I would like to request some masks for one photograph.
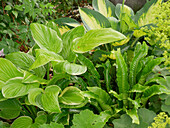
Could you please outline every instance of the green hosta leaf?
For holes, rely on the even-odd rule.
[[[96,115],[91,111],[89,110],[83,110],[85,111],[81,111],[80,114],[75,114],[73,118],[73,124],[72,128],[103,128],[106,122],[107,121],[103,121],[106,120],[101,118],[104,116]]]
[[[63,45],[62,46],[62,41],[57,34],[58,33],[54,30],[50,28],[40,24],[36,23],[32,23],[30,26],[32,34],[33,37],[35,41],[41,49],[43,49],[51,51],[55,53],[57,53],[61,52]]]
[[[2,88],[3,87],[5,86],[5,82],[4,82],[0,80],[0,91]]]
[[[23,78],[19,77],[15,77],[17,78],[13,78],[6,82],[4,87],[2,89],[2,93],[5,98],[13,98],[26,95],[30,90],[31,89],[40,87],[39,86],[39,85],[38,83],[34,83],[28,84],[22,83]]]
[[[4,119],[13,119],[17,117],[18,116],[19,116],[21,109],[17,100],[15,99],[7,99],[9,100],[1,101],[0,102],[0,117]]]
[[[112,104],[112,100],[107,92],[106,92],[102,89],[98,87],[87,87],[88,90],[98,96],[99,97],[95,100],[97,100],[103,103],[111,105]]]
[[[139,124],[140,122],[139,123],[139,118],[137,112],[137,110],[135,109],[130,109],[132,110],[127,110],[126,112],[132,119],[132,123]]]
[[[34,63],[35,59],[34,57],[28,54],[21,52],[17,52],[13,53],[6,55],[6,58],[12,62],[16,66],[24,70],[30,71],[29,70],[29,69],[33,63]],[[34,72],[32,73],[35,74],[40,77],[44,77],[46,71],[44,67],[42,66],[36,69],[34,69],[30,72]]]
[[[94,9],[96,9],[94,10],[99,12],[106,17],[115,17],[115,6],[112,4],[114,3],[112,3],[108,0],[93,0],[92,3]]]
[[[108,19],[111,25],[111,28],[115,30],[119,30],[119,23],[120,21],[114,17],[108,17]]]
[[[61,34],[57,25],[56,23],[55,25],[55,23],[51,21],[52,22],[48,22],[47,25],[48,27],[56,31],[58,36],[61,38]]]
[[[132,9],[126,5],[124,5],[123,12],[122,11],[122,4],[117,4],[115,9],[115,13],[118,18],[120,19],[121,13],[125,13],[131,17],[135,16],[134,15],[134,13]]]
[[[134,124],[132,123],[132,119],[127,114],[123,114],[120,118],[121,119],[117,119],[113,120],[114,127],[117,128],[146,128],[153,122],[154,118],[155,116],[156,118],[156,114],[154,112],[144,108],[142,108],[138,110],[139,122],[140,122],[139,126],[138,124]]]
[[[11,126],[6,122],[0,121],[0,127],[3,128],[9,128]]]
[[[87,67],[83,65],[73,64],[75,63],[70,63],[66,61],[63,66],[65,72],[69,73],[67,74],[76,75],[80,75],[86,72],[87,71]]]
[[[36,59],[32,66],[31,65],[30,70],[37,68],[46,64],[51,61],[62,62],[64,62],[64,59],[62,58],[63,57],[53,52],[46,50],[41,49],[37,49],[36,52]]]
[[[139,48],[138,52],[136,52],[134,57],[130,65],[130,71],[129,78],[130,86],[133,87],[133,85],[137,84],[136,83],[136,77],[138,70],[138,68],[140,60],[146,56],[148,52],[148,47],[145,42],[144,42],[140,48]]]
[[[165,58],[155,58],[157,59],[153,59],[148,62],[146,66],[145,64],[145,66],[141,73],[141,78],[140,76],[139,82],[140,84],[144,84],[145,81],[148,76],[152,71],[155,66],[160,64],[161,62],[165,61]]]
[[[83,78],[75,76],[71,76],[71,79],[73,83],[78,84],[81,90],[86,90],[87,87],[87,83],[83,80]]]
[[[87,58],[81,54],[76,54],[78,55],[78,59],[80,62],[81,63],[84,65],[86,65],[88,69],[94,77],[98,78],[99,80],[100,76],[94,65],[92,61],[91,61]]]
[[[117,67],[117,77],[119,90],[119,94],[121,94],[122,92],[123,98],[123,99],[127,99],[128,95],[129,87],[130,89],[128,82],[128,72],[127,65],[122,55],[121,54],[120,50],[119,48],[117,52],[115,52]]]
[[[80,15],[82,20],[84,24],[88,31],[89,30],[94,29],[107,28],[112,26],[110,24],[106,17],[101,14],[100,13],[93,10],[92,10],[85,8],[79,8]]]
[[[15,67],[13,63],[12,64],[9,60],[2,58],[0,58],[0,77],[1,75],[0,80],[5,82],[12,78],[17,77],[21,77],[24,75],[22,73],[18,71],[16,67]]]
[[[52,122],[49,124],[44,124],[39,127],[40,128],[63,128],[65,127],[61,124],[56,123]]]
[[[29,72],[25,71],[24,72],[24,77],[22,81],[24,83],[33,83],[46,84],[48,83],[48,81],[44,79],[38,77]]]
[[[32,124],[32,119],[30,117],[26,116],[20,116],[22,117],[17,118],[12,124],[10,128],[30,128]]]
[[[149,98],[154,95],[159,94],[164,94],[162,93],[170,94],[170,90],[166,90],[168,89],[164,86],[160,85],[152,85],[152,86],[144,91],[142,98],[147,100]]]
[[[100,29],[97,29],[88,31],[83,37],[78,39],[74,42],[75,44],[73,48],[74,51],[78,53],[83,53],[91,50],[100,45],[113,42],[125,39],[126,37],[122,34],[117,31],[114,30],[110,28],[104,28]]]
[[[72,86],[69,87],[65,88],[62,92],[59,97],[59,101],[64,104],[69,105],[77,105],[82,104],[85,100],[84,96],[80,93],[82,91],[77,88]]]
[[[81,37],[85,34],[85,30],[83,26],[78,26],[80,27],[77,27],[63,34],[62,38],[63,42],[63,48],[61,54],[64,59],[70,61],[68,62],[73,62],[76,56],[74,52],[72,50],[73,43],[72,43],[75,38]]]
[[[44,109],[45,110],[49,112],[53,112],[57,113],[61,112],[59,105],[58,99],[58,95],[61,89],[57,86],[56,85],[53,85],[46,87],[45,91],[39,88],[37,89],[33,89],[29,92],[28,97],[29,102],[32,104]]]

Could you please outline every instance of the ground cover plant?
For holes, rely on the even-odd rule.
[[[170,127],[170,72],[168,68],[167,54],[169,49],[164,45],[169,46],[169,30],[161,27],[160,22],[166,21],[165,26],[169,27],[168,19],[169,19],[168,13],[162,13],[165,9],[170,10],[169,6],[170,0],[165,3],[161,0],[152,0],[147,2],[142,9],[135,13],[131,8],[122,3],[115,6],[109,0],[92,0],[93,10],[86,8],[79,8],[82,24],[72,19],[64,18],[41,23],[34,22],[30,24],[31,35],[36,44],[27,52],[13,52],[0,59],[0,127],[5,128],[62,128],[66,127],[79,128],[107,128],[111,127],[118,128],[154,128],[159,127],[166,128]],[[163,40],[158,35],[159,32],[167,36]],[[153,9],[159,6],[159,11],[153,13]],[[155,41],[152,37],[151,32],[157,37]]]

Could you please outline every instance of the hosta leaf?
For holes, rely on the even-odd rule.
[[[5,82],[12,78],[17,77],[21,77],[24,75],[22,73],[18,71],[14,64],[9,61],[9,60],[2,58],[0,58],[0,77],[1,75],[0,80]]]
[[[61,112],[59,105],[58,99],[58,95],[61,89],[57,86],[56,85],[52,85],[47,87],[45,88],[47,89],[43,90],[39,88],[37,89],[33,89],[29,92],[28,99],[30,103],[39,107],[45,110],[45,111],[58,113]]]
[[[98,96],[99,97],[95,100],[99,100],[99,101],[104,103],[107,104],[111,105],[112,103],[112,101],[108,93],[102,89],[98,87],[87,87],[88,90]]]
[[[130,88],[128,82],[128,72],[127,65],[122,55],[121,54],[120,50],[119,48],[117,52],[115,52],[117,67],[117,78],[119,90],[119,94],[121,94],[122,92],[123,98],[123,99],[127,99],[129,88]]]
[[[71,76],[71,78],[72,82],[79,85],[81,90],[86,90],[87,86],[87,84],[83,79],[83,78],[75,76]]]
[[[165,58],[155,58],[157,59],[153,59],[148,62],[147,65],[146,64],[143,70],[142,69],[141,75],[139,81],[140,84],[144,84],[145,81],[148,76],[152,71],[155,66],[160,64],[161,62],[165,61]]]
[[[161,107],[161,110],[167,112],[168,112],[169,115],[170,113],[170,108],[169,110],[170,106],[170,105],[165,105],[164,103]]]
[[[74,42],[75,44],[73,48],[74,51],[78,53],[83,53],[91,50],[100,45],[109,43],[125,39],[126,37],[122,34],[117,31],[114,30],[110,28],[103,28],[101,29],[97,29],[88,31],[83,37],[78,39]]]
[[[98,12],[90,9],[84,8],[79,8],[80,15],[82,20],[84,24],[88,31],[89,30],[94,29],[107,28],[112,26],[110,24],[106,17],[101,14]]]
[[[72,63],[70,63],[66,61],[63,66],[65,72],[69,73],[67,74],[76,75],[80,75],[86,72],[87,71],[87,67],[83,65],[76,64]]]
[[[64,62],[64,59],[62,58],[63,57],[53,52],[46,50],[41,49],[37,49],[36,52],[36,59],[32,66],[31,65],[30,70],[37,68],[46,64],[51,61],[62,62]]]
[[[46,84],[48,83],[48,81],[44,79],[38,77],[29,72],[25,71],[24,72],[24,77],[22,81],[24,83],[33,83]]]
[[[43,49],[51,51],[55,53],[57,53],[61,52],[63,45],[62,46],[62,41],[57,34],[58,33],[54,30],[41,24],[36,23],[32,23],[30,26],[32,34],[33,37],[35,41],[41,49]]]
[[[114,3],[112,3],[108,0],[93,0],[92,3],[94,9],[96,9],[94,10],[99,12],[106,17],[115,17],[115,6],[112,4]]]
[[[0,91],[2,88],[3,87],[5,86],[5,82],[4,82],[0,80]]]
[[[132,123],[139,124],[140,122],[139,123],[139,118],[137,112],[137,110],[133,108],[134,109],[128,110],[126,112],[132,119]]]
[[[122,4],[117,4],[115,9],[115,13],[118,18],[120,19],[121,13],[125,13],[131,17],[135,16],[134,15],[134,12],[131,8],[126,5],[124,5],[123,12],[122,11]]]
[[[15,99],[7,99],[9,100],[1,101],[0,102],[0,117],[4,119],[13,119],[17,117],[18,116],[19,116],[21,109],[17,100]]]
[[[119,20],[114,17],[110,17],[106,18],[108,19],[111,25],[111,28],[115,30],[119,30],[119,24],[120,20]]]
[[[6,122],[0,121],[0,127],[3,128],[9,128],[11,126]]]
[[[4,87],[2,89],[2,93],[5,98],[13,98],[26,95],[27,93],[28,95],[29,90],[34,88],[38,88],[39,86],[39,84],[38,83],[34,83],[28,84],[22,83],[23,78],[19,77],[15,77],[17,78],[13,78],[6,82]]]
[[[105,120],[100,117],[103,117],[99,115],[95,115],[92,111],[88,110],[83,110],[85,111],[81,111],[80,114],[75,114],[73,118],[73,124],[72,128],[103,128],[105,124],[105,121],[102,120]]]
[[[85,30],[83,26],[78,26],[80,27],[77,27],[63,34],[62,38],[63,42],[63,48],[61,54],[64,59],[70,61],[68,62],[73,62],[76,56],[74,52],[72,50],[72,45],[73,45],[72,43],[75,38],[81,37],[85,34]]]
[[[56,31],[58,36],[61,38],[61,34],[57,25],[56,23],[55,25],[55,23],[51,21],[52,22],[48,22],[47,24],[47,28],[48,27]]]
[[[81,64],[86,65],[89,71],[90,73],[91,71],[91,74],[95,77],[99,79],[100,77],[100,76],[93,63],[91,62],[93,61],[91,61],[87,58],[81,54],[77,54],[78,56],[78,60],[79,60]]]
[[[148,47],[145,42],[144,42],[140,48],[139,48],[138,52],[136,52],[134,57],[130,65],[130,69],[129,80],[130,86],[133,87],[133,85],[137,84],[136,83],[136,77],[138,70],[139,63],[141,59],[147,55],[148,51]]]
[[[78,105],[84,102],[85,100],[84,96],[80,93],[81,91],[81,90],[75,87],[71,86],[66,88],[62,91],[62,92],[59,97],[59,101],[64,104],[69,105]]]
[[[22,116],[18,118],[17,118],[12,124],[10,128],[30,128],[32,124],[32,122],[33,122],[31,118],[27,116]]]
[[[35,59],[34,57],[26,53],[20,52],[16,52],[14,53],[13,53],[6,55],[6,58],[12,62],[16,66],[24,70],[27,70],[28,71],[31,65],[34,63]],[[42,65],[42,67],[40,67],[31,71],[32,72],[38,76],[40,77],[44,77],[45,73],[45,69]]]

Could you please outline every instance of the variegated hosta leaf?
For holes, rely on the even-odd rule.
[[[30,103],[39,107],[40,108],[45,110],[45,111],[58,113],[61,112],[58,100],[58,95],[61,90],[58,86],[54,85],[50,85],[52,86],[45,87],[47,88],[44,90],[40,88],[36,89],[32,89],[29,93],[28,95],[28,99]]]
[[[30,70],[37,68],[46,64],[51,61],[62,62],[66,61],[62,58],[63,57],[53,52],[47,50],[41,49],[36,49],[36,59],[32,66],[31,65]]]
[[[63,34],[62,38],[63,42],[63,48],[61,52],[62,57],[66,60],[70,62],[73,62],[76,56],[74,52],[72,50],[72,45],[73,45],[72,43],[75,38],[82,37],[85,33],[85,28],[82,26],[78,26],[80,27],[77,27]]]
[[[76,45],[73,46],[73,50],[78,53],[83,53],[91,50],[100,45],[113,42],[125,39],[126,37],[122,34],[121,33],[110,28],[100,28],[102,29],[97,29],[88,31],[82,38],[77,38],[79,39],[74,40],[74,44]]]
[[[76,87],[71,86],[66,88],[65,88],[60,95],[59,98],[60,103],[62,103],[66,105],[79,105],[83,103],[84,101],[85,103],[85,98],[80,92],[82,91]]]
[[[33,37],[35,41],[41,49],[43,49],[51,51],[55,53],[57,53],[61,52],[63,46],[62,41],[59,36],[58,36],[56,31],[44,25],[36,23],[32,23],[30,26],[32,34]]]
[[[94,9],[96,9],[94,10],[99,12],[106,17],[115,17],[115,6],[112,4],[114,3],[112,3],[108,0],[93,0],[92,3]]]
[[[80,15],[83,22],[87,30],[95,29],[106,28],[111,27],[110,23],[107,18],[103,16],[103,15],[96,11],[85,8],[79,8]]]
[[[35,60],[34,56],[32,56],[26,53],[22,52],[17,52],[9,54],[5,57],[18,67],[24,70],[30,71],[29,70],[29,69],[34,62]],[[43,77],[44,77],[46,71],[44,67],[42,66],[36,69],[33,69],[31,72],[42,78]]]
[[[87,71],[87,67],[83,65],[76,64],[72,63],[70,63],[66,61],[63,66],[64,71],[68,73],[68,74],[75,75],[80,75],[86,72]]]
[[[50,22],[48,22],[47,25],[48,27],[56,31],[58,36],[61,38],[61,34],[59,29],[57,25],[58,24],[56,24],[52,21]]]
[[[116,57],[117,71],[117,78],[119,90],[119,94],[122,94],[123,98],[123,99],[127,99],[128,97],[128,92],[130,87],[128,81],[128,72],[127,65],[122,55],[121,54],[120,50],[119,48],[117,52],[115,52]]]
[[[37,83],[29,83],[31,84],[22,83],[23,78],[21,77],[15,77],[17,78],[13,78],[6,82],[4,87],[2,89],[2,93],[5,98],[15,98],[21,96],[25,96],[23,95],[29,94],[27,93],[31,90],[30,89],[38,88],[39,86],[39,84]]]
[[[123,12],[122,11],[122,4],[117,4],[115,9],[115,13],[118,18],[120,19],[122,13],[125,13],[131,17],[135,16],[134,15],[134,12],[131,8],[126,5],[124,5]]]
[[[140,122],[139,121],[139,117],[137,113],[137,110],[134,108],[130,110],[126,110],[126,112],[132,119],[132,123],[139,124]]]
[[[0,58],[0,80],[4,82],[8,81],[10,79],[16,77],[21,77],[24,75],[22,73],[18,71],[14,64],[8,60],[3,58]]]

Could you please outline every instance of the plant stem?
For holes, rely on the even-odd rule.
[[[107,44],[105,44],[106,51],[109,52],[109,49]]]
[[[135,39],[131,45],[131,49],[133,47],[135,43],[139,40],[139,37]]]
[[[122,33],[122,15],[124,11],[124,6],[125,0],[123,0],[122,5],[122,7],[120,17],[120,30]]]
[[[51,79],[50,78],[50,73],[49,75],[50,69],[50,63],[48,63],[47,66],[47,80]]]

